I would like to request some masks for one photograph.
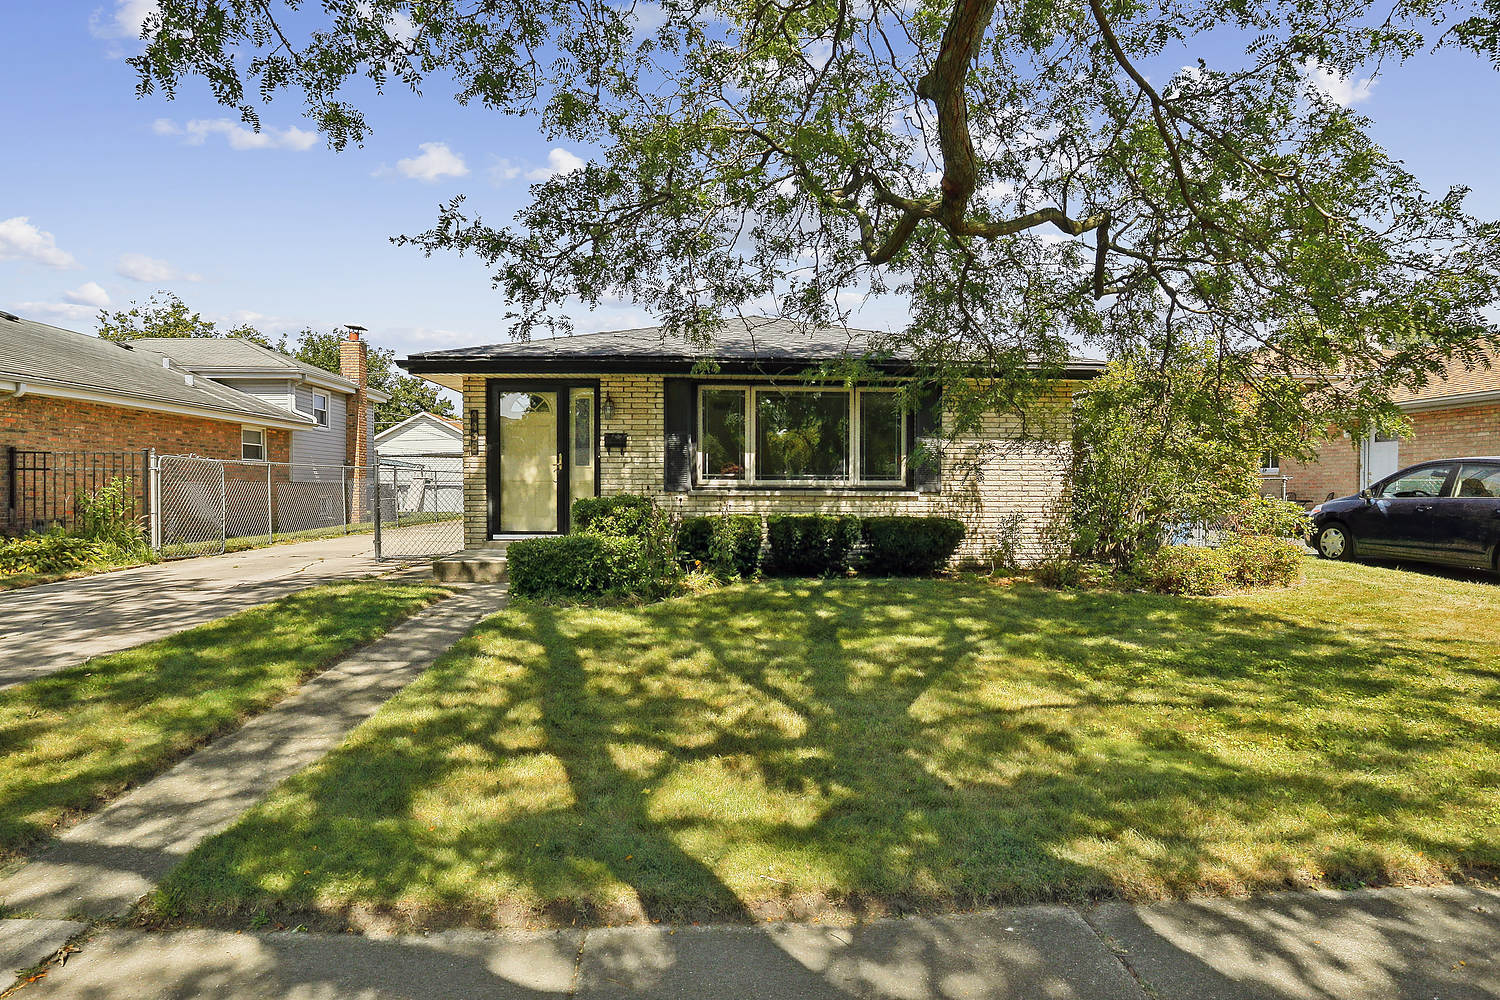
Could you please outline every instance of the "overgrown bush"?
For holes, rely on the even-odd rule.
[[[545,537],[515,541],[507,546],[506,555],[511,594],[521,597],[583,597],[638,593],[645,589],[643,577],[645,571],[644,542],[639,538],[617,537],[594,532],[556,537]]]
[[[1240,534],[1229,539],[1219,548],[1225,558],[1231,582],[1236,587],[1245,588],[1290,586],[1300,580],[1305,553],[1300,543],[1283,537],[1277,537],[1267,534]]]
[[[1310,515],[1298,504],[1279,498],[1257,494],[1240,500],[1225,519],[1225,528],[1237,535],[1259,535],[1284,539],[1291,538],[1306,538],[1311,530],[1312,523]]]
[[[106,543],[127,551],[144,551],[148,546],[135,516],[134,486],[129,480],[117,477],[90,493],[80,488],[74,497],[75,528],[73,534],[80,537]]]
[[[574,501],[572,508],[572,532],[577,533],[591,533],[616,537],[640,537],[656,508],[650,497],[628,494],[582,498]]]
[[[849,568],[852,553],[859,540],[859,519],[851,515],[773,515],[767,518],[768,569],[777,574],[793,576],[819,576],[843,573]]]
[[[864,561],[870,572],[883,575],[929,575],[945,568],[965,534],[965,525],[958,519],[943,517],[883,516],[862,518],[860,523],[862,536],[868,548]]]
[[[1145,585],[1158,592],[1187,595],[1205,596],[1225,593],[1232,588],[1232,573],[1229,561],[1223,549],[1205,546],[1174,545],[1162,547],[1142,557],[1136,565],[1136,574]]]
[[[685,567],[699,566],[720,579],[747,578],[754,576],[759,564],[763,531],[761,519],[755,515],[724,515],[684,517],[679,523],[677,541],[679,559]]]

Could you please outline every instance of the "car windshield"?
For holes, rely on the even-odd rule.
[[[1380,491],[1381,496],[1391,498],[1414,497],[1436,497],[1441,495],[1444,484],[1452,470],[1452,465],[1424,467],[1408,471],[1387,483]]]

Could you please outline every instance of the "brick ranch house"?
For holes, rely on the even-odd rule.
[[[1332,496],[1349,496],[1399,470],[1416,463],[1445,458],[1500,454],[1500,357],[1493,357],[1490,366],[1467,371],[1460,362],[1453,363],[1446,372],[1415,391],[1403,390],[1393,400],[1411,421],[1411,431],[1403,438],[1376,433],[1357,440],[1346,433],[1321,444],[1314,460],[1303,464],[1285,459],[1265,469],[1267,476],[1285,477],[1288,489],[1300,503],[1312,504]]]
[[[373,402],[387,397],[365,386],[367,346],[357,338],[340,345],[344,377],[312,368],[274,351],[238,340],[157,340],[116,343],[0,312],[0,525],[18,531],[40,526],[18,494],[17,453],[145,452],[258,462],[316,461],[365,466],[373,455]]]
[[[402,363],[406,369],[463,395],[465,546],[478,549],[518,536],[567,532],[572,499],[625,492],[658,496],[679,514],[825,512],[956,516],[970,527],[961,555],[981,555],[993,549],[1003,533],[1018,530],[1024,547],[1031,546],[1065,489],[1071,453],[1069,410],[1073,388],[1102,370],[1102,362],[1074,358],[1024,439],[1018,418],[997,413],[986,416],[980,435],[943,443],[944,408],[936,398],[909,413],[892,390],[913,374],[911,363],[898,357],[867,362],[875,374],[867,384],[817,383],[808,374],[822,363],[866,357],[869,331],[803,328],[781,320],[754,319],[726,324],[708,355],[654,327],[415,354]],[[920,447],[940,454],[940,462],[913,461]]]

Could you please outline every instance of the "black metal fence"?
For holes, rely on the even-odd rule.
[[[76,528],[80,512],[78,497],[89,498],[118,480],[125,484],[122,493],[131,515],[144,525],[150,509],[151,451],[69,452],[25,450],[11,446],[5,449],[0,498],[4,498],[4,507],[0,509],[0,535],[17,535],[58,525],[67,528]]]

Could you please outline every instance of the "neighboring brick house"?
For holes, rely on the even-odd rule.
[[[873,380],[851,388],[842,382],[814,383],[805,376],[816,365],[867,354],[868,331],[801,328],[783,321],[752,319],[721,331],[709,355],[664,337],[660,328],[632,330],[416,354],[402,366],[463,395],[465,544],[471,548],[518,535],[566,531],[573,498],[618,493],[658,495],[676,512],[939,514],[960,517],[970,527],[961,553],[978,556],[994,548],[1003,536],[1018,531],[1022,545],[1031,547],[1065,491],[1071,454],[1069,404],[1073,385],[1098,374],[1103,363],[1078,358],[1069,364],[1054,397],[1040,408],[1026,437],[1013,416],[991,414],[978,437],[946,442],[940,399],[908,412],[891,390],[914,373],[909,360],[866,357]]]
[[[153,449],[161,455],[195,455],[212,459],[368,465],[373,456],[373,403],[387,397],[364,386],[366,346],[356,338],[340,346],[347,378],[310,368],[279,353],[237,340],[144,340],[113,342],[0,312],[0,524],[17,531],[37,526],[18,492],[22,477],[16,462],[18,453],[140,452]],[[309,466],[293,466],[288,478],[316,477]],[[55,476],[48,489],[72,487]],[[168,353],[186,355],[188,363],[178,363]]]
[[[1400,391],[1393,399],[1411,421],[1411,431],[1402,438],[1381,434],[1357,440],[1346,434],[1322,443],[1314,460],[1305,464],[1286,460],[1267,473],[1285,477],[1290,491],[1300,503],[1316,503],[1331,496],[1349,496],[1406,466],[1442,458],[1500,455],[1500,357],[1494,357],[1489,365],[1469,370],[1455,362],[1445,374],[1429,382],[1417,391]]]

